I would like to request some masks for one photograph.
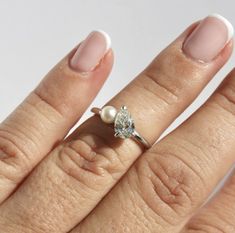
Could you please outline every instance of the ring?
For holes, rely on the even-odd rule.
[[[115,107],[111,106],[106,106],[101,109],[96,107],[92,108],[91,111],[92,112],[100,116],[101,120],[105,123],[110,124],[114,124],[114,136],[117,137],[124,139],[128,138],[132,138],[144,145],[147,149],[151,147],[149,143],[136,131],[134,122],[126,106],[122,106],[118,112]]]

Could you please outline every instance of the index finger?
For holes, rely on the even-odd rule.
[[[106,34],[100,31],[96,31],[91,33],[83,43],[76,49],[71,52],[54,67],[46,76],[35,90],[33,90],[30,94],[8,118],[0,124],[0,204],[13,191],[22,180],[34,167],[55,145],[58,141],[62,140],[71,128],[80,117],[92,101],[102,86],[112,68],[113,56],[112,52],[109,48],[110,44]],[[93,49],[90,51],[85,51],[88,47]]]

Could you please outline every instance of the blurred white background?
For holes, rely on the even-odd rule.
[[[208,15],[215,12],[221,14],[227,18],[235,25],[235,1],[207,0],[199,0],[195,1],[185,0],[172,1],[168,0],[161,1],[157,0],[114,0],[110,1],[106,0],[93,1],[89,0],[61,0],[39,1],[23,0],[19,1],[5,0],[0,0],[0,82],[0,120],[4,119],[23,99],[35,86],[54,64],[66,54],[93,29],[102,29],[108,32],[112,39],[112,46],[115,52],[115,64],[109,79],[92,105],[101,106],[124,86],[152,60],[154,56],[158,53],[191,23]],[[172,124],[171,129],[176,126],[198,107],[219,83],[227,72],[234,66],[235,60],[233,56],[228,63],[187,111]],[[87,112],[82,120],[91,114]]]

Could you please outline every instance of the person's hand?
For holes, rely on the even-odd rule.
[[[126,105],[134,120],[137,131],[153,146],[147,151],[142,144],[131,138],[125,139],[114,137],[114,125],[104,123],[99,116],[95,115],[90,118],[65,139],[67,133],[88,107],[98,92],[111,70],[113,58],[109,37],[102,31],[93,32],[84,41],[49,72],[39,85],[9,117],[0,124],[0,232],[7,233],[60,233],[64,232],[101,233],[154,232],[171,233],[235,233],[235,176],[230,180],[210,203],[202,207],[215,187],[232,166],[235,160],[235,71],[231,72],[222,84],[198,111],[175,130],[154,145],[161,134],[192,102],[216,73],[227,61],[232,51],[232,26],[220,16],[214,15],[192,25],[154,59],[150,65],[122,91],[106,104],[119,109],[122,105]]]

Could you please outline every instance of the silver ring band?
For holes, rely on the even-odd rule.
[[[95,114],[100,116],[101,120],[105,123],[110,124],[114,124],[114,129],[115,133],[114,136],[117,137],[124,139],[127,138],[132,138],[141,143],[145,148],[149,148],[152,146],[146,141],[147,140],[143,137],[136,131],[133,119],[128,111],[126,106],[122,106],[120,110],[118,111],[112,106],[106,106],[101,109],[96,107],[92,108],[91,111]]]

